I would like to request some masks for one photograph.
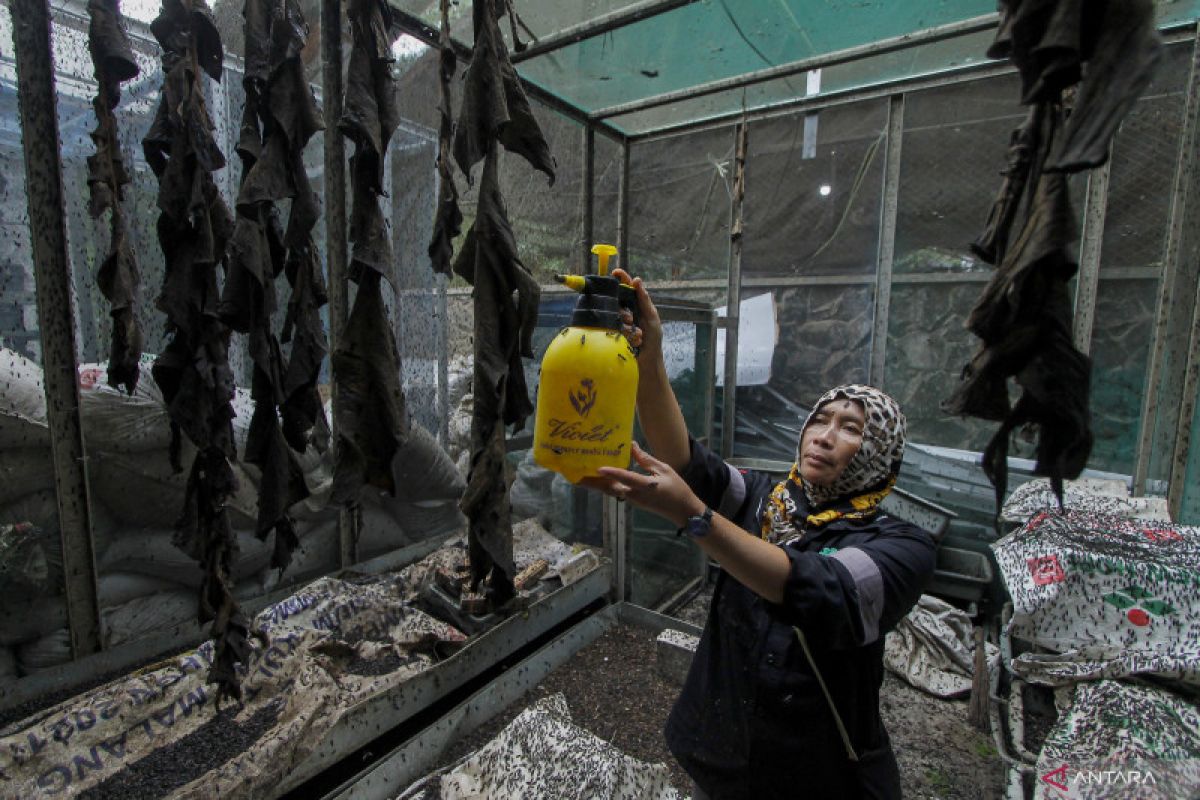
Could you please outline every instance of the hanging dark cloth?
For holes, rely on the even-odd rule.
[[[248,335],[248,350],[253,364],[252,393],[255,405],[248,432],[244,459],[261,470],[256,533],[262,540],[275,531],[272,566],[283,571],[299,541],[287,509],[309,495],[295,452],[303,452],[322,412],[315,384],[326,348],[317,310],[326,301],[310,233],[317,219],[317,202],[303,165],[303,146],[323,125],[299,58],[308,36],[308,25],[295,1],[247,0],[244,6],[246,65],[243,83],[246,97],[237,148],[244,167],[237,205],[237,218],[229,251],[229,272],[220,306],[222,320],[234,330]],[[286,359],[270,325],[277,306],[275,281],[285,271],[293,290],[289,308],[306,321],[292,346],[291,359]],[[281,223],[275,202],[288,198],[293,200],[286,231]],[[280,413],[292,407],[287,426],[280,423]],[[306,365],[296,374],[290,370],[290,362]]]
[[[338,407],[338,443],[332,501],[353,505],[364,483],[395,494],[392,460],[407,438],[408,423],[400,380],[399,355],[383,301],[381,283],[384,278],[396,285],[388,228],[377,198],[383,195],[384,162],[390,138],[400,119],[391,69],[391,47],[398,35],[389,6],[380,0],[351,0],[347,9],[352,35],[352,45],[340,131],[356,145],[350,161],[352,204],[348,235],[353,247],[349,275],[358,285],[353,307],[332,358]]]
[[[139,377],[139,363],[144,340],[135,312],[140,280],[136,258],[130,242],[122,204],[124,188],[131,180],[122,156],[114,111],[120,100],[121,83],[136,77],[139,71],[120,13],[118,0],[90,0],[87,7],[89,15],[89,47],[98,88],[93,104],[98,126],[90,133],[97,152],[87,158],[90,196],[89,211],[93,218],[99,218],[106,210],[110,211],[110,239],[108,251],[98,271],[97,284],[109,304],[113,323],[108,368],[108,383],[115,388],[122,387],[132,395]]]
[[[468,543],[473,588],[486,581],[493,607],[501,605],[514,595],[512,537],[505,466],[504,425],[519,429],[532,411],[521,358],[533,358],[532,343],[540,292],[529,270],[519,261],[515,239],[500,192],[498,176],[499,144],[521,155],[553,181],[555,164],[511,63],[497,21],[506,9],[491,0],[475,0],[473,5],[475,41],[454,142],[455,158],[469,179],[471,166],[485,160],[475,221],[456,260],[453,270],[473,285],[474,315],[474,350],[472,452],[467,489],[459,505],[469,520]]]
[[[1066,89],[1076,87],[1072,110],[1062,133],[1057,138],[1045,164],[1045,170],[1073,172],[1102,165],[1107,159],[1109,144],[1122,119],[1150,81],[1161,54],[1161,42],[1155,29],[1153,0],[1021,0],[1001,0],[1001,25],[987,55],[993,58],[1010,58],[1021,76],[1023,105],[1059,101]]]
[[[449,0],[440,0],[442,20],[439,35],[439,132],[437,166],[439,178],[439,194],[432,238],[428,247],[432,268],[440,274],[450,274],[453,251],[452,241],[460,235],[463,218],[458,202],[458,193],[452,170],[451,153],[454,126],[452,117],[450,84],[456,68],[457,59],[452,46],[449,24]]]
[[[1021,76],[1023,103],[1032,107],[1028,119],[1012,133],[1004,180],[984,230],[971,248],[981,259],[999,266],[967,320],[967,327],[983,341],[980,349],[963,371],[963,382],[943,406],[947,411],[1002,423],[984,450],[983,468],[995,487],[998,511],[1007,489],[1007,460],[1010,435],[1018,426],[1030,426],[1037,434],[1035,474],[1048,476],[1061,503],[1063,480],[1076,478],[1085,467],[1093,441],[1089,412],[1090,360],[1073,345],[1071,297],[1068,282],[1078,270],[1072,247],[1077,239],[1066,174],[1102,164],[1107,159],[1110,140],[1126,112],[1149,81],[1160,50],[1150,0],[1088,2],[1086,15],[1083,0],[1008,0],[1001,4],[1001,26],[988,55],[1011,58]],[[1018,403],[1010,406],[1008,380],[1013,377],[1022,391]],[[1014,242],[1008,242],[1015,224],[1019,231]]]
[[[162,11],[150,26],[161,47],[165,78],[156,115],[143,143],[146,158],[159,180],[157,235],[164,254],[165,276],[156,306],[166,314],[169,343],[153,364],[153,375],[167,405],[172,427],[171,460],[180,471],[180,433],[186,434],[197,450],[189,475],[184,508],[177,522],[174,542],[202,564],[203,571],[198,616],[201,623],[211,622],[216,654],[207,679],[217,684],[218,703],[226,695],[240,700],[241,691],[235,666],[248,660],[251,636],[264,641],[262,634],[253,630],[232,596],[230,570],[237,547],[224,502],[238,488],[230,463],[235,457],[232,427],[234,380],[228,361],[229,329],[219,320],[218,275],[234,225],[210,174],[226,164],[213,136],[213,126],[205,106],[201,70],[219,81],[223,56],[219,35],[204,0],[164,0]]]

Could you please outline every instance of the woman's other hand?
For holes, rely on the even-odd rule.
[[[581,479],[580,485],[602,492],[619,500],[627,500],[634,505],[664,518],[677,527],[682,527],[689,517],[703,513],[705,506],[674,469],[664,462],[654,458],[633,441],[631,449],[634,463],[646,472],[642,472],[612,467],[601,467],[598,476]]]
[[[622,309],[621,314],[623,330],[633,347],[639,350],[639,361],[644,353],[649,360],[661,357],[663,336],[661,320],[656,308],[647,291],[641,278],[633,278],[623,269],[617,268],[612,271],[612,275],[622,283],[634,287],[637,297],[640,327],[633,324],[633,316],[627,309]]]

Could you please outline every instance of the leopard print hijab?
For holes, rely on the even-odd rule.
[[[837,519],[861,519],[874,515],[878,505],[892,489],[902,461],[906,440],[906,420],[896,401],[880,390],[864,385],[851,384],[837,387],[825,393],[814,405],[798,436],[796,460],[787,479],[779,483],[772,492],[762,522],[762,537],[775,543],[795,539],[807,525],[822,525]],[[863,405],[866,420],[862,445],[838,478],[830,486],[817,486],[803,479],[799,471],[800,441],[814,413],[828,403],[840,399],[849,399]]]

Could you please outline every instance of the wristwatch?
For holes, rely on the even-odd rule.
[[[713,510],[706,507],[702,514],[688,517],[683,527],[677,529],[677,536],[686,532],[690,536],[695,539],[701,539],[708,535],[711,529]]]

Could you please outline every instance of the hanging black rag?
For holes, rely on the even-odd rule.
[[[1078,269],[1072,252],[1076,236],[1066,174],[1102,164],[1107,159],[1110,141],[1122,118],[1149,81],[1160,50],[1151,0],[1104,0],[1087,4],[1086,15],[1083,0],[1005,0],[1001,5],[1001,25],[988,56],[1011,58],[1022,79],[1022,103],[1032,106],[1029,117],[1012,135],[1004,180],[982,235],[971,247],[981,259],[999,266],[967,320],[967,327],[981,339],[983,345],[963,371],[963,382],[944,405],[946,411],[1001,422],[984,451],[983,468],[995,487],[997,514],[1007,489],[1007,459],[1010,435],[1019,426],[1030,426],[1037,434],[1035,474],[1048,476],[1061,505],[1063,479],[1074,479],[1085,468],[1092,444],[1089,404],[1090,360],[1073,345],[1069,281]],[[1022,391],[1016,405],[1009,404],[1008,379],[1013,377]],[[1069,113],[1064,107],[1064,93],[1076,86]],[[1020,218],[1019,235],[1010,245],[1010,232]]]
[[[288,393],[289,362],[270,327],[277,308],[275,280],[291,264],[292,303],[318,309],[322,298],[313,295],[312,271],[317,267],[312,251],[311,229],[316,221],[316,199],[303,166],[303,147],[313,134],[323,127],[299,58],[309,32],[301,11],[294,1],[247,0],[244,6],[246,61],[243,83],[246,95],[238,146],[244,172],[237,202],[237,219],[229,251],[229,270],[220,307],[222,320],[234,330],[248,335],[248,349],[253,365],[252,394],[255,404],[245,447],[245,460],[260,469],[256,533],[262,540],[275,531],[272,566],[283,571],[299,543],[287,509],[309,495],[295,451],[304,452],[321,407],[315,384],[325,349],[322,334],[293,345],[291,358],[308,362],[309,382],[302,385],[299,399]],[[280,412],[290,399],[306,403],[307,414],[286,427],[280,424]],[[286,234],[279,218],[276,201],[293,198]],[[306,264],[309,275],[300,275],[300,266]]]
[[[213,180],[212,172],[225,166],[204,101],[203,72],[219,81],[223,58],[220,39],[205,0],[163,0],[162,11],[150,26],[162,49],[164,82],[155,118],[143,142],[146,158],[159,180],[158,238],[164,254],[165,275],[157,307],[166,314],[169,343],[153,364],[153,376],[163,395],[172,424],[171,460],[177,470],[182,470],[180,434],[185,434],[197,450],[190,472],[184,507],[176,525],[174,543],[199,561],[203,571],[198,616],[200,623],[210,622],[216,651],[207,679],[217,685],[217,702],[228,696],[240,702],[241,690],[236,669],[251,653],[250,638],[266,639],[252,628],[233,598],[230,568],[238,545],[229,524],[226,500],[238,488],[230,463],[235,457],[232,426],[234,382],[228,359],[229,329],[219,320],[217,270],[224,267],[226,246],[234,225]]]
[[[554,162],[509,57],[497,21],[509,9],[493,0],[473,0],[473,16],[475,39],[454,141],[454,157],[469,180],[472,166],[484,159],[475,221],[455,261],[454,271],[474,286],[474,399],[471,434],[472,450],[468,487],[459,505],[469,520],[468,545],[473,590],[485,582],[492,608],[501,607],[515,594],[511,523],[505,476],[505,425],[520,429],[532,411],[521,358],[533,357],[532,342],[540,291],[530,271],[519,261],[515,238],[505,210],[498,179],[499,145],[526,158],[532,166],[554,179]]]
[[[383,301],[381,285],[383,278],[396,285],[388,230],[378,199],[383,194],[384,161],[391,136],[400,119],[391,68],[391,45],[399,35],[388,4],[379,0],[351,0],[347,11],[353,38],[340,131],[356,145],[350,161],[352,204],[348,235],[353,246],[349,277],[359,285],[345,328],[340,333],[332,360],[337,395],[338,441],[332,500],[353,506],[364,483],[395,495],[393,459],[407,438],[408,424],[400,378],[399,355]]]
[[[124,188],[131,180],[122,156],[114,111],[120,101],[121,83],[137,76],[139,71],[120,13],[118,0],[88,0],[89,19],[88,42],[98,88],[93,104],[98,124],[91,134],[97,153],[88,157],[89,211],[93,218],[99,218],[106,210],[110,211],[110,239],[108,251],[98,271],[97,284],[109,304],[113,324],[107,375],[109,384],[115,388],[122,387],[132,395],[139,377],[139,362],[144,341],[135,313],[140,281],[136,258],[130,242],[122,204]]]

